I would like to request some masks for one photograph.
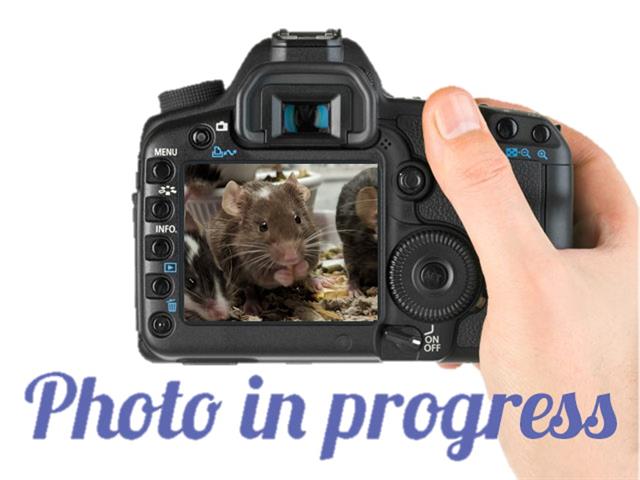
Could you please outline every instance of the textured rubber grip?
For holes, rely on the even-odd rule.
[[[177,89],[164,92],[159,95],[159,99],[161,111],[163,113],[213,102],[216,98],[224,92],[224,83],[220,80],[213,80]]]

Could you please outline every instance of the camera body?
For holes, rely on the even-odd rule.
[[[148,360],[211,363],[230,363],[246,361],[297,361],[432,360],[454,362],[476,361],[487,303],[486,290],[478,259],[457,215],[430,172],[424,151],[421,123],[423,100],[392,98],[382,88],[378,75],[360,47],[333,29],[323,33],[292,33],[282,30],[253,47],[227,90],[218,80],[164,93],[159,97],[163,113],[148,119],[142,134],[134,206],[136,245],[136,291],[137,325],[140,351]],[[339,321],[253,322],[230,320],[191,322],[185,319],[185,200],[185,172],[188,164],[217,165],[238,172],[241,166],[267,164],[374,165],[377,176],[377,319],[365,322]],[[571,154],[557,126],[538,114],[480,106],[483,117],[511,164],[517,179],[535,215],[556,248],[571,247],[573,199]]]

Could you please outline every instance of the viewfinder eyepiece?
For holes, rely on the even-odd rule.
[[[282,103],[282,131],[286,134],[311,133],[330,133],[330,103],[323,103],[298,102],[294,103]]]

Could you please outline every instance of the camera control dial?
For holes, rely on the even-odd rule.
[[[389,261],[388,278],[391,296],[400,309],[408,315],[419,320],[434,322],[454,319],[472,306],[478,295],[482,282],[479,262],[469,243],[461,236],[445,229],[435,228],[417,232],[402,240],[394,250]]]

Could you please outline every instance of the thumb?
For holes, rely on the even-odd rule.
[[[551,249],[551,245],[525,198],[512,170],[510,163],[493,138],[473,98],[464,90],[452,86],[436,92],[426,101],[423,112],[423,132],[428,162],[440,187],[453,206],[461,220],[479,256],[485,275],[491,279],[492,273],[504,272],[504,268],[517,267]]]

